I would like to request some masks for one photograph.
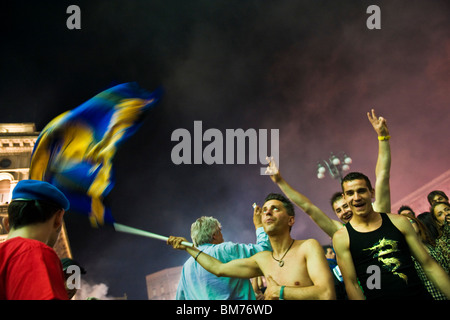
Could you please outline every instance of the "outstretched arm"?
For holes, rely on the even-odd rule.
[[[270,159],[269,165],[266,171],[270,176],[273,182],[277,184],[278,186],[287,197],[300,208],[326,233],[331,237],[342,225],[342,224],[337,221],[331,219],[321,210],[316,206],[304,195],[297,191],[288,184],[282,177],[273,159]]]
[[[180,237],[176,237],[170,236],[167,242],[170,245],[175,249],[184,250],[188,252],[202,267],[211,273],[219,277],[247,278],[251,278],[263,275],[258,265],[253,257],[242,259],[236,259],[224,264],[219,260],[201,251],[195,247],[188,247],[180,244],[187,239]]]
[[[404,235],[412,255],[421,265],[428,279],[443,293],[450,299],[450,277],[444,270],[427,252],[417,236],[411,224],[407,218],[403,216],[395,214],[388,215],[394,224]]]
[[[374,210],[378,212],[384,212],[389,213],[391,212],[390,189],[390,177],[391,155],[389,138],[390,140],[389,132],[386,121],[383,117],[377,117],[373,108],[371,111],[367,113],[368,118],[378,136],[379,142],[379,146],[378,155],[375,173],[376,173],[375,194]]]

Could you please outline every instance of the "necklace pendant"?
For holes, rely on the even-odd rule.
[[[278,262],[279,267],[283,267],[284,266],[284,262],[283,260],[287,253],[289,251],[293,244],[295,240],[292,240],[292,241],[290,245],[286,251],[280,259],[281,260],[276,259],[273,255],[273,250],[271,253],[273,259]]]

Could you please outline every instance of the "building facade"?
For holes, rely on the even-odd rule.
[[[429,212],[430,206],[427,199],[427,195],[432,191],[436,190],[440,190],[444,192],[448,196],[450,196],[450,169],[449,169],[431,181],[402,199],[393,204],[391,208],[392,212],[396,213],[399,208],[403,205],[406,205],[412,208],[417,215],[423,212]]]
[[[4,123],[0,125],[0,243],[6,239],[7,235],[6,231],[3,225],[3,218],[7,216],[7,212],[8,205],[11,200],[12,191],[19,181],[29,178],[29,169],[33,148],[39,135],[33,123]],[[59,238],[54,248],[60,258],[72,258],[67,232],[64,224],[59,237]]]
[[[146,278],[148,297],[149,300],[175,300],[177,287],[181,277],[182,265],[177,267],[169,268],[147,275]]]

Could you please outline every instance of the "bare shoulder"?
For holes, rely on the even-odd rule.
[[[339,230],[335,232],[332,239],[335,250],[336,250],[338,246],[340,248],[349,246],[349,237],[348,233],[347,228],[340,228]]]
[[[402,215],[389,213],[387,214],[392,223],[402,232],[404,233],[405,232],[413,230],[410,222],[408,218]]]
[[[343,227],[342,227],[338,230],[337,230],[333,236],[333,242],[336,239],[348,239],[348,233],[347,228]]]
[[[257,253],[250,257],[252,259],[256,261],[258,261],[260,259],[266,259],[269,255],[269,258],[272,254],[272,251],[264,250],[266,251],[261,251]]]
[[[296,245],[297,250],[301,251],[305,253],[313,252],[319,250],[322,254],[323,250],[323,249],[319,242],[315,239],[311,238],[310,239],[300,240],[296,240],[295,247]]]
[[[392,221],[398,221],[405,220],[408,219],[404,216],[399,214],[387,213],[386,214],[390,219]]]
[[[266,263],[271,259],[272,251],[261,251],[246,259],[252,260],[252,261],[260,266],[265,264]]]
[[[256,258],[263,257],[264,257],[268,255],[270,256],[272,253],[272,251],[264,250],[265,251],[261,251],[253,255],[252,257],[258,257]]]

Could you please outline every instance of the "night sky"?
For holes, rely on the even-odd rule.
[[[340,188],[338,181],[329,178],[318,180],[316,176],[317,162],[334,153],[345,151],[354,160],[350,170],[366,173],[373,182],[379,141],[365,114],[372,108],[387,119],[392,138],[391,197],[393,204],[449,169],[448,133],[450,93],[450,2],[445,0],[397,1],[303,1],[299,0],[257,1],[134,0],[122,1],[55,1],[11,2],[2,5],[0,24],[1,39],[0,105],[3,122],[34,122],[38,131],[56,116],[79,105],[101,91],[115,84],[134,81],[151,92],[161,85],[166,90],[159,105],[151,110],[139,131],[119,149],[115,159],[116,185],[106,200],[119,223],[161,234],[183,236],[190,240],[190,225],[201,215],[212,215],[221,221],[225,240],[248,243],[255,241],[251,204],[260,204],[268,193],[280,191],[268,176],[260,175],[261,164],[207,164],[174,165],[170,153],[177,142],[171,140],[172,132],[182,127],[193,135],[194,121],[202,121],[203,132],[213,127],[225,135],[226,129],[279,129],[280,172],[289,183],[307,196],[331,217],[335,218],[328,201],[331,195]],[[67,213],[65,220],[73,255],[88,272],[82,279],[93,285],[102,283],[108,287],[108,296],[122,296],[125,292],[129,299],[147,299],[145,276],[162,269],[182,265],[189,255],[172,249],[161,241],[116,232],[109,226],[93,229],[85,216]],[[331,240],[297,207],[296,223],[291,233],[296,240],[312,237],[327,245]],[[69,30],[66,26],[67,6],[77,4],[81,10],[81,30]],[[368,5],[377,4],[381,10],[381,30],[369,30],[366,25]]]

